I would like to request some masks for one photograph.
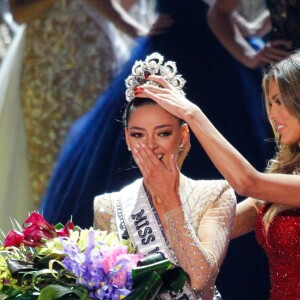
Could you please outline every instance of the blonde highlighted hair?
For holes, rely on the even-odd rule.
[[[269,107],[268,103],[269,87],[270,82],[274,80],[278,86],[281,96],[282,101],[285,106],[292,116],[298,120],[300,125],[300,51],[296,51],[285,59],[273,65],[265,72],[263,80],[263,87],[267,112]],[[272,121],[270,121],[273,129],[278,148],[277,152],[274,158],[270,160],[267,166],[266,172],[269,173],[296,174],[300,174],[300,149],[297,143],[290,145],[280,145],[280,136]],[[271,208],[268,211],[267,219],[272,218],[278,209],[282,210],[284,206],[273,204]]]

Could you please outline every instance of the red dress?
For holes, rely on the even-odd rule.
[[[263,217],[270,205],[263,205],[259,212],[256,225],[256,237],[258,242],[267,254],[270,272],[271,286],[270,300],[300,300],[300,209],[289,209],[278,213],[274,218],[270,224],[266,235],[266,233],[263,221]]]

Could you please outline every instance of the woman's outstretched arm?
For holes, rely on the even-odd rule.
[[[238,194],[274,203],[299,207],[300,205],[300,176],[296,175],[278,174],[267,174],[259,172],[225,139],[204,114],[199,107],[188,100],[163,78],[159,76],[152,75],[148,79],[158,82],[162,88],[151,85],[144,85],[136,90],[136,97],[148,97],[152,99],[172,114],[186,121],[202,146],[214,164],[220,172]]]
[[[235,217],[234,220],[233,227],[231,232],[230,239],[234,239],[235,238],[243,235],[255,230],[257,218],[258,213],[260,205],[264,202],[258,201],[252,198],[248,198],[237,204]]]

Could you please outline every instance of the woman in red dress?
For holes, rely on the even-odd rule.
[[[299,250],[300,242],[300,107],[300,52],[296,52],[267,70],[264,75],[263,84],[269,120],[273,128],[278,146],[278,150],[274,158],[270,160],[265,173],[258,172],[216,129],[197,106],[178,93],[160,77],[150,75],[149,80],[153,80],[159,83],[161,87],[155,87],[151,85],[145,85],[137,89],[136,94],[138,96],[151,98],[172,114],[186,121],[215,165],[238,194],[250,197],[238,204],[232,238],[240,236],[256,229],[257,240],[268,256],[271,280],[270,300],[293,300],[300,299],[300,254]],[[143,148],[139,147],[137,151],[144,155]],[[251,147],[251,140],[248,145]]]

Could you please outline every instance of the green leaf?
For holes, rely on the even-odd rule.
[[[133,290],[129,295],[128,295],[123,299],[130,300],[150,300],[154,299],[156,295],[158,295],[163,283],[161,276],[155,272],[152,272],[144,281],[140,283],[138,287]]]
[[[38,298],[39,293],[38,293],[35,291],[30,290],[28,291],[24,291],[20,289],[17,288],[5,287],[1,290],[1,295],[6,295],[6,297],[2,299],[9,300],[37,300]]]
[[[56,230],[59,230],[64,228],[64,225],[62,223],[58,223],[54,226]]]
[[[39,255],[35,256],[33,260],[34,264],[34,268],[35,267],[39,269],[45,268],[49,268],[49,262],[52,260],[61,260],[66,256],[56,253],[52,253],[48,255]],[[58,264],[55,264],[56,268],[54,269],[62,269],[62,266]]]
[[[47,287],[43,288],[38,298],[38,300],[54,300],[71,299],[75,300],[76,299],[85,300],[89,300],[88,292],[85,288],[81,286],[75,287],[67,287],[59,285],[48,285]]]
[[[177,292],[182,289],[186,281],[187,281],[188,275],[181,267],[175,267],[162,274],[163,284],[161,291],[172,291]]]
[[[132,273],[133,285],[136,286],[145,278],[152,275],[150,274],[154,272],[155,272],[159,274],[163,274],[166,271],[172,267],[172,265],[169,259],[164,259],[166,260],[156,262],[149,265],[138,267],[132,269]]]
[[[11,225],[12,223],[12,228],[17,231],[22,232],[24,229],[20,224],[15,218],[11,218],[10,216]]]
[[[137,264],[138,267],[143,266],[149,265],[157,262],[162,261],[166,259],[163,253],[159,252],[155,252],[155,253],[148,255],[140,260],[139,261]]]
[[[14,259],[8,259],[6,262],[11,275],[14,279],[20,280],[24,273],[36,270],[33,266],[33,265],[34,264],[23,261]]]

